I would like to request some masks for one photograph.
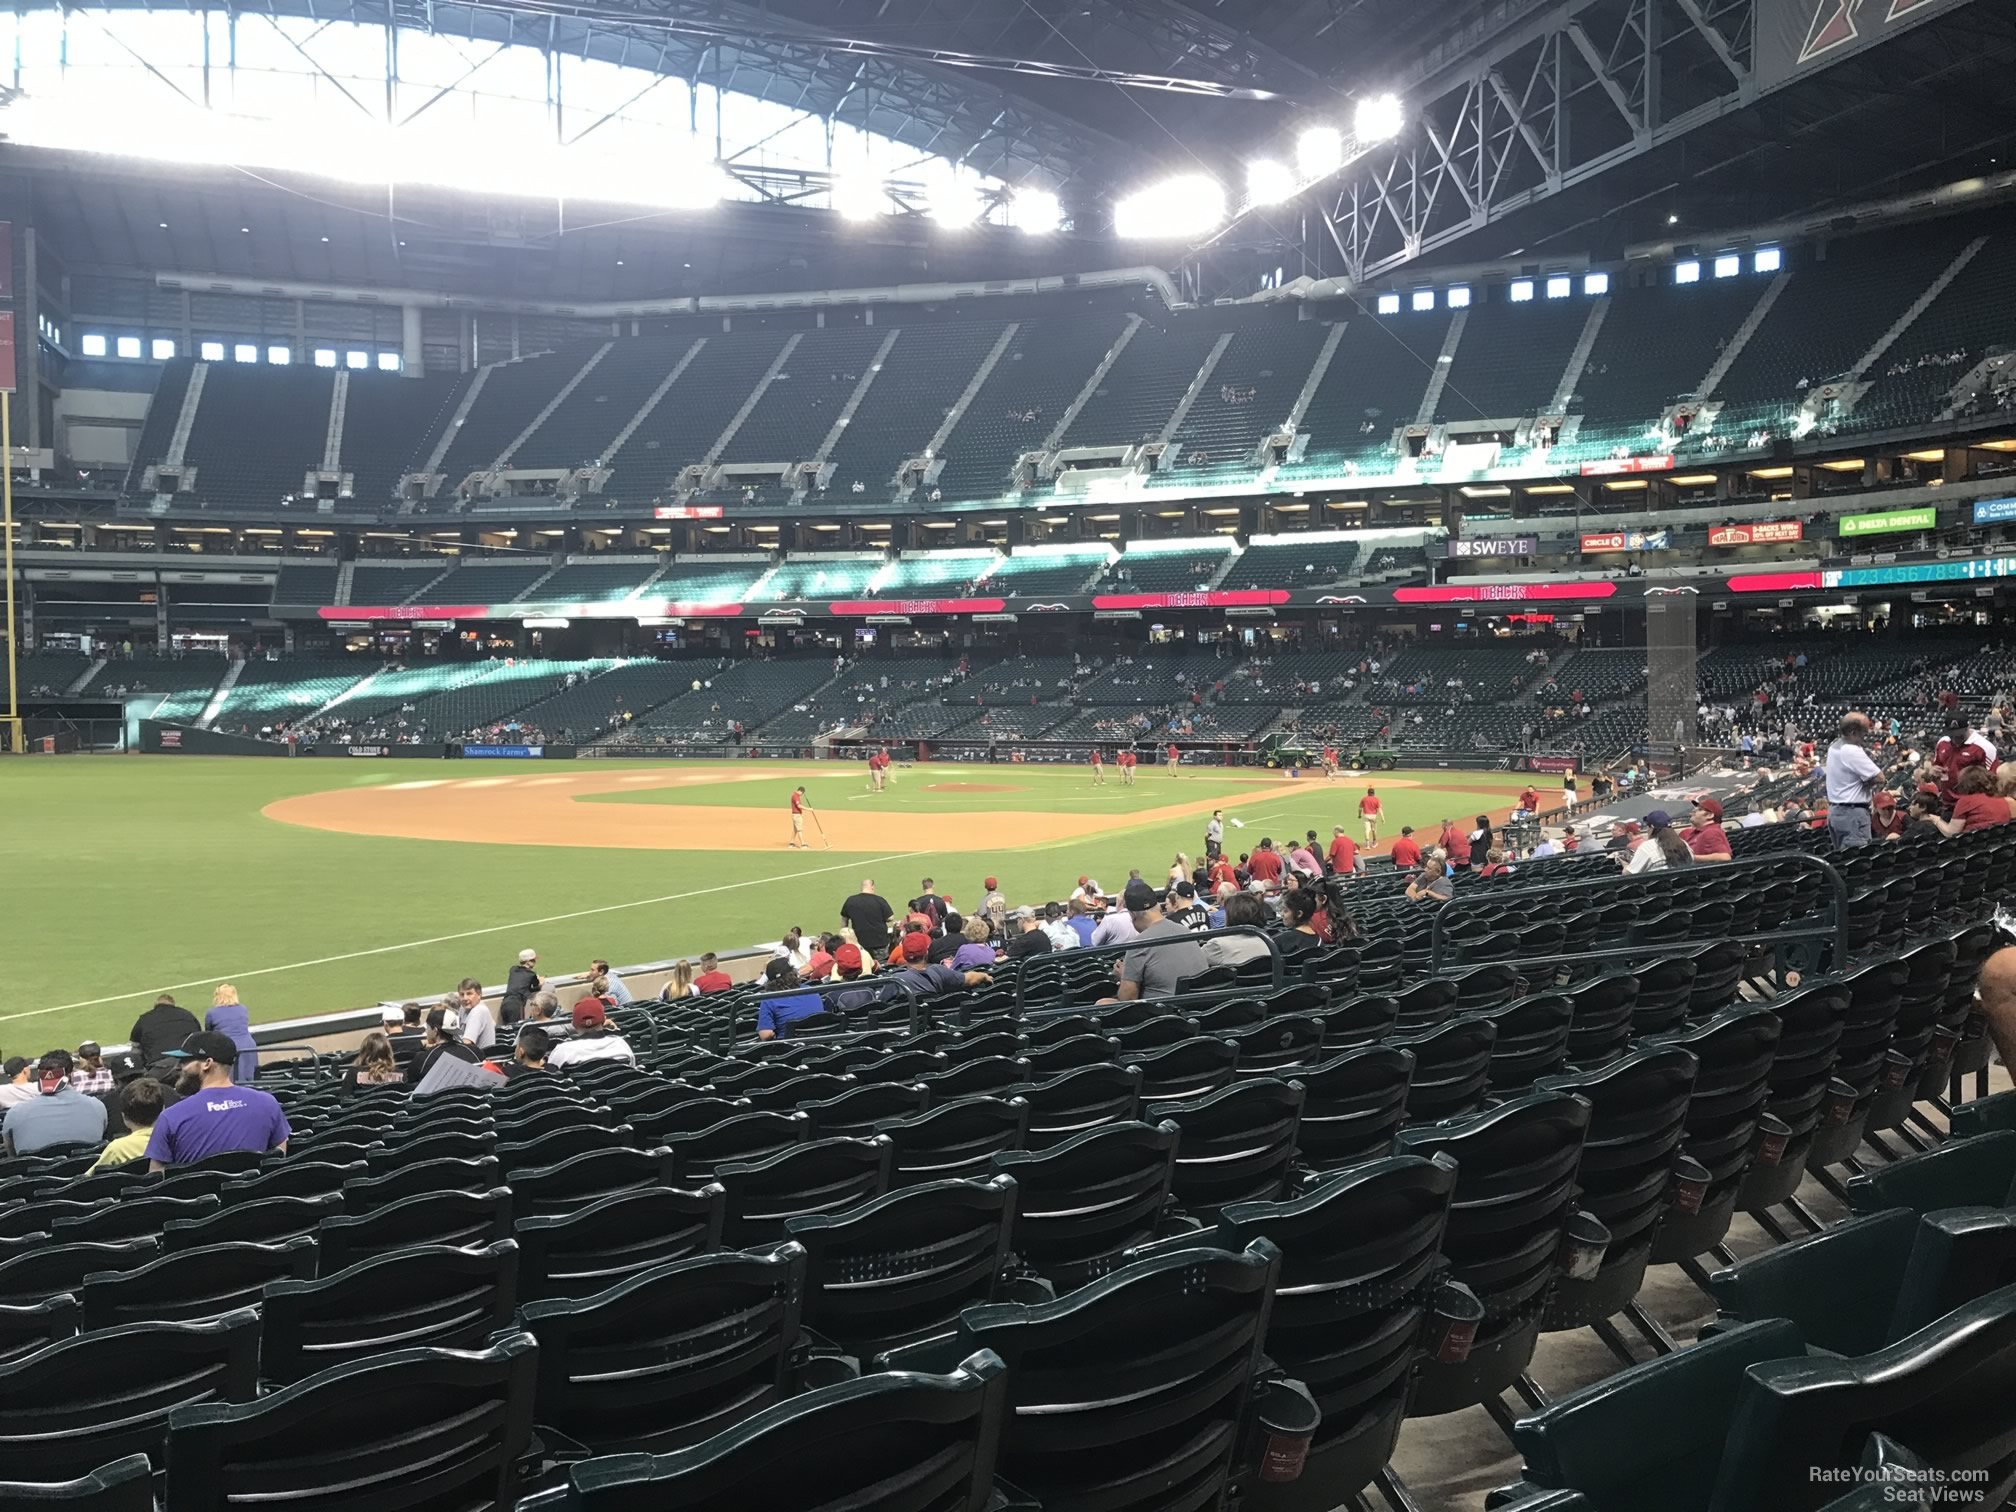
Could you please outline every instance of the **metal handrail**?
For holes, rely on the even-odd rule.
[[[1785,867],[1788,862],[1819,871],[1829,884],[1833,897],[1832,920],[1826,925],[1727,936],[1731,940],[1747,944],[1783,944],[1810,939],[1831,940],[1835,967],[1849,959],[1848,886],[1835,865],[1808,852],[1786,851],[1746,860],[1707,864],[1716,878]],[[1439,974],[1445,967],[1451,915],[1470,915],[1479,911],[1463,905],[1543,892],[1552,901],[1574,894],[1616,889],[1622,875],[1570,882],[1537,880],[1521,886],[1516,881],[1469,900],[1460,894],[1436,912],[1431,935],[1430,970]],[[1664,941],[1635,945],[1622,941],[1595,952],[1564,952],[1519,958],[1517,964],[1526,967],[1624,959],[1669,953],[1682,944],[1705,943],[1697,941]]]

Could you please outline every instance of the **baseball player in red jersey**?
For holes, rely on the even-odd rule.
[[[790,807],[791,839],[788,848],[809,848],[803,838],[803,828],[805,808],[804,801],[805,788],[801,785],[794,789],[790,797]]]
[[[1179,770],[1181,755],[1178,746],[1173,742],[1167,747],[1165,767],[1171,776],[1181,775]]]
[[[1323,749],[1321,758],[1326,777],[1326,782],[1335,780],[1339,771],[1339,754],[1335,746],[1327,746]]]
[[[1130,747],[1120,749],[1116,758],[1122,785],[1134,786],[1135,772],[1138,759],[1135,752]]]
[[[1092,775],[1092,785],[1096,787],[1105,785],[1104,759],[1101,750],[1095,746],[1090,753],[1090,763]]]
[[[1376,847],[1378,840],[1378,829],[1383,806],[1376,794],[1376,789],[1368,787],[1358,806],[1358,811],[1363,823],[1365,843],[1368,847]]]

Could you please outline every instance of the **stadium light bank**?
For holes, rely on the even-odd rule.
[[[1261,158],[1248,163],[1243,197],[1233,202],[1225,186],[1208,173],[1182,174],[1115,202],[1113,231],[1121,239],[1206,241],[1254,210],[1289,201],[1356,162],[1376,147],[1397,137],[1406,125],[1405,107],[1397,95],[1388,93],[1358,100],[1350,133],[1330,124],[1306,127],[1295,140],[1292,160]]]

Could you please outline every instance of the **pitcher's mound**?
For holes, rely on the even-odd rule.
[[[951,782],[925,785],[922,790],[929,792],[958,793],[1003,793],[1022,790],[1012,785]]]

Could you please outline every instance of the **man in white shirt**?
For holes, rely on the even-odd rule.
[[[1093,947],[1097,947],[1124,944],[1135,938],[1138,932],[1130,912],[1126,908],[1116,907],[1108,910],[1094,931],[1091,942]]]
[[[496,1044],[496,1028],[494,1016],[484,1000],[481,982],[474,978],[464,978],[459,985],[458,994],[463,1029],[462,1042],[484,1055]]]
[[[553,1046],[547,1057],[547,1065],[557,1067],[618,1059],[635,1062],[635,1053],[625,1038],[607,1029],[606,1007],[599,998],[580,999],[572,1008],[573,1035]]]
[[[1869,845],[1872,839],[1870,800],[1882,777],[1881,769],[1863,748],[1871,733],[1870,719],[1858,712],[1843,716],[1836,739],[1827,748],[1824,765],[1829,827],[1838,848],[1857,848]]]
[[[1042,928],[1051,940],[1053,950],[1066,950],[1080,948],[1082,942],[1076,930],[1070,925],[1063,906],[1053,902],[1045,906]]]

